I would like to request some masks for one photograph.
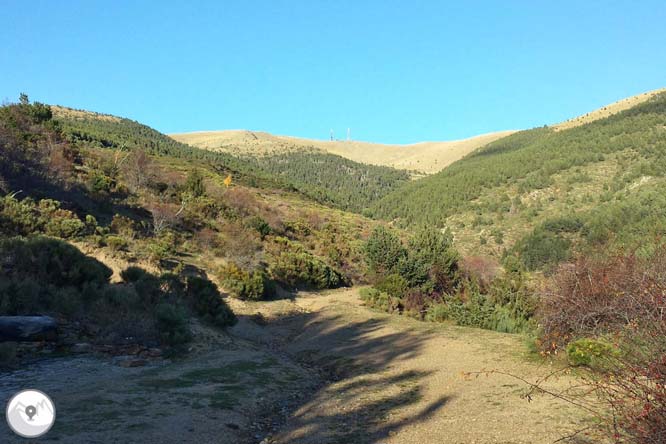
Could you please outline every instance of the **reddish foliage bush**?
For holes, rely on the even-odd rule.
[[[484,256],[469,256],[462,259],[459,264],[461,274],[465,279],[477,282],[482,292],[483,291],[487,291],[491,283],[497,276],[500,270],[500,266],[495,258]]]
[[[256,199],[247,189],[238,187],[228,189],[224,196],[225,203],[230,207],[237,211],[242,216],[247,216],[254,215],[257,211],[259,204]]]
[[[543,329],[544,349],[556,350],[574,337],[591,336],[618,331],[633,321],[643,322],[660,318],[666,299],[666,247],[662,247],[649,259],[641,260],[632,254],[604,259],[590,259],[582,256],[573,264],[567,264],[560,266],[553,279],[550,287],[543,296],[539,315]]]
[[[666,317],[666,247],[660,245],[649,259],[641,259],[632,254],[602,259],[579,258],[576,263],[561,266],[543,300],[540,316],[543,329],[542,348],[547,352],[557,350],[573,338],[602,335],[612,339],[616,351],[604,357],[596,368],[590,369],[582,376],[593,392],[600,396],[607,408],[600,413],[602,428],[613,442],[622,443],[656,444],[666,442]]]

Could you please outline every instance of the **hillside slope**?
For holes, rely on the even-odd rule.
[[[649,100],[660,93],[666,92],[666,88],[661,88],[656,90],[650,91],[640,94],[622,99],[580,116],[575,117],[551,126],[553,129],[558,130],[568,129],[608,117],[635,106]]]
[[[296,190],[317,202],[360,213],[375,201],[393,191],[410,179],[407,172],[387,167],[363,164],[332,154],[310,149],[259,157],[246,156],[241,157],[236,153],[208,150],[191,146],[168,137],[149,127],[128,119],[109,115],[54,106],[53,111],[55,117],[62,124],[64,132],[70,142],[84,144],[121,151],[140,149],[154,155],[184,159],[212,165],[221,173],[231,174],[235,180],[251,185],[288,190]]]
[[[519,132],[490,144],[455,163],[440,173],[413,182],[379,201],[373,209],[376,217],[396,220],[397,224],[407,225],[424,223],[448,227],[453,230],[458,246],[469,252],[498,255],[520,241],[522,246],[530,245],[543,250],[538,254],[549,255],[548,250],[567,249],[581,239],[586,244],[610,242],[620,245],[650,244],[649,236],[661,234],[666,221],[662,205],[666,189],[664,174],[666,170],[666,93],[661,93],[635,106],[608,117],[566,129],[540,128]],[[563,251],[560,259],[569,254]]]
[[[187,144],[211,150],[226,152],[243,156],[260,156],[289,153],[314,149],[338,155],[357,162],[375,165],[389,166],[394,168],[412,170],[429,174],[437,172],[476,149],[515,131],[503,131],[481,135],[463,140],[438,142],[425,142],[407,145],[391,145],[354,141],[325,141],[273,135],[265,132],[257,132],[241,130],[230,130],[228,131],[208,131],[169,135],[174,139]]]

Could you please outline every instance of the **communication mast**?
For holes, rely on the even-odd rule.
[[[347,141],[349,142],[351,140],[350,137],[350,128],[348,128],[347,133]]]
[[[330,141],[333,141],[334,139],[334,132],[332,128],[330,131]]]

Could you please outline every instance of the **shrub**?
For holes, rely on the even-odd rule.
[[[166,303],[158,304],[155,310],[155,314],[158,330],[160,334],[160,339],[165,343],[173,346],[183,344],[190,341],[192,337],[188,325],[188,319],[186,311],[181,307]]]
[[[84,255],[75,247],[62,241],[41,237],[36,237],[27,239],[16,238],[0,240],[0,256],[5,264],[10,264],[9,275],[36,281],[43,285],[66,286],[81,286],[89,283],[102,284],[107,283],[112,271],[101,263]],[[0,275],[7,275],[5,271],[0,271]]]
[[[574,233],[578,232],[582,229],[584,224],[580,218],[574,215],[564,216],[557,218],[549,219],[543,222],[542,226],[544,229],[553,233]]]
[[[116,234],[122,236],[126,238],[133,239],[136,233],[135,229],[135,225],[133,220],[127,217],[115,214],[112,219],[110,226],[111,231]]]
[[[231,187],[224,195],[224,201],[231,209],[235,213],[242,216],[250,216],[256,212],[259,204],[256,199],[247,189],[238,187]]]
[[[491,283],[495,278],[500,270],[500,266],[495,258],[484,256],[468,256],[460,261],[460,273],[462,278],[476,282],[481,290],[483,291],[489,288]]]
[[[219,274],[223,287],[234,297],[245,300],[261,300],[264,296],[264,279],[262,273],[258,271],[249,272],[244,270],[234,263],[230,262],[219,270]]]
[[[493,237],[497,245],[500,245],[504,243],[504,234],[501,230],[497,229],[493,229],[492,231],[491,229],[491,234]]]
[[[206,188],[204,182],[203,176],[198,169],[194,169],[189,173],[185,183],[184,188],[185,192],[196,198],[206,195]]]
[[[96,170],[90,174],[88,181],[88,187],[91,192],[98,194],[107,194],[111,192],[114,185],[114,180],[106,175],[102,172],[98,170]]]
[[[110,235],[106,237],[105,241],[111,250],[116,251],[126,250],[128,246],[128,242],[124,238],[117,236]]]
[[[85,228],[86,234],[92,235],[96,234],[98,228],[98,224],[96,218],[88,213],[85,218]]]
[[[443,322],[450,319],[450,309],[448,304],[444,302],[436,302],[429,305],[426,311],[425,316],[425,321],[436,322]]]
[[[193,276],[188,276],[185,282],[187,299],[194,312],[205,321],[219,327],[225,327],[234,325],[237,320],[234,314],[222,298],[215,284],[209,280],[204,278]]]
[[[371,271],[378,274],[387,274],[395,271],[401,260],[406,257],[407,253],[397,236],[383,226],[378,226],[373,231],[366,244],[365,250],[368,264]]]
[[[26,235],[34,233],[41,229],[43,225],[43,220],[40,220],[39,213],[34,203],[31,199],[25,199],[20,201],[9,195],[0,199],[0,231],[6,235]]]
[[[139,267],[134,266],[130,266],[124,270],[120,273],[122,279],[126,282],[130,283],[134,283],[148,274],[146,271]]]
[[[52,213],[45,225],[45,230],[46,234],[57,237],[66,238],[72,238],[83,232],[85,224],[69,211],[63,210],[57,210]]]
[[[335,288],[345,284],[341,275],[318,258],[306,252],[282,251],[272,258],[269,268],[269,274],[274,280],[292,288],[312,288],[316,289]]]
[[[263,257],[261,240],[259,234],[248,230],[241,223],[231,222],[224,224],[221,228],[221,243],[219,253],[245,269],[250,269],[257,268],[261,262]]]
[[[0,313],[12,315],[25,315],[55,312],[66,312],[70,314],[89,298],[93,299],[99,297],[99,289],[108,283],[111,272],[106,266],[84,255],[76,248],[66,243],[53,239],[36,237],[29,239],[14,238],[0,241],[0,257],[4,266],[0,271]]]
[[[666,246],[657,244],[657,249],[651,257],[640,259],[633,253],[608,257],[594,258],[579,256],[574,263],[560,266],[543,295],[539,313],[540,322],[543,327],[543,345],[546,350],[555,349],[565,344],[573,337],[591,337],[619,331],[632,322],[654,317],[659,318],[662,294],[666,294],[666,280],[662,271],[666,268]]]
[[[533,289],[528,286],[525,275],[522,270],[517,270],[509,268],[505,273],[493,281],[488,291],[489,300],[494,304],[496,308],[494,316],[488,328],[499,331],[510,332],[525,332],[533,327],[532,321],[538,306],[539,301]]]
[[[607,342],[600,339],[582,338],[568,344],[566,348],[567,357],[571,365],[576,366],[586,366],[600,368],[604,368],[609,358],[617,357],[617,349]]]
[[[271,229],[269,225],[265,220],[258,216],[256,216],[249,219],[248,224],[249,227],[255,229],[259,234],[262,240],[271,233]]]
[[[459,298],[455,298],[448,301],[450,313],[450,318],[455,321],[458,325],[467,326],[473,326],[483,328],[489,328],[491,318],[495,309],[494,305],[483,295],[472,289],[467,296],[467,300],[464,301]]]
[[[569,258],[571,243],[569,240],[551,232],[537,228],[531,233],[519,241],[514,248],[518,252],[523,263],[529,271],[540,269],[546,266],[552,266]]]
[[[402,300],[403,313],[410,316],[422,320],[425,315],[428,306],[432,300],[432,296],[420,290],[414,289],[407,293],[405,297]]]
[[[366,305],[376,309],[390,313],[401,311],[401,304],[399,299],[386,293],[380,291],[374,288],[364,288],[360,290],[360,296]]]
[[[162,261],[168,258],[176,253],[176,236],[171,230],[165,230],[156,237],[150,240],[147,245],[148,252],[150,259],[154,262],[159,264]]]
[[[374,287],[379,291],[390,295],[396,298],[400,299],[406,296],[409,289],[409,286],[407,280],[401,276],[397,274],[391,274],[384,277],[376,283]]]

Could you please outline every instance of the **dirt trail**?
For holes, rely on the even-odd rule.
[[[331,380],[293,413],[284,427],[274,438],[274,442],[314,444],[335,443],[438,443],[551,443],[581,426],[581,414],[570,406],[559,403],[544,395],[535,397],[529,403],[521,397],[526,387],[511,377],[499,375],[465,378],[462,373],[494,369],[534,380],[553,371],[548,365],[532,363],[523,356],[525,348],[518,336],[474,329],[430,324],[376,312],[361,306],[356,288],[323,293],[298,295],[293,301],[280,301],[234,307],[241,312],[259,311],[263,317],[276,320],[261,328],[243,322],[233,330],[237,336],[252,338],[282,349],[297,359],[329,369]],[[566,379],[549,381],[550,388],[563,390],[573,381]]]
[[[558,404],[544,396],[536,396],[530,404],[520,397],[525,388],[508,376],[493,376],[467,380],[461,373],[491,369],[506,371],[533,380],[552,371],[549,367],[528,362],[521,354],[524,349],[518,336],[472,329],[425,323],[372,311],[360,305],[357,289],[344,289],[327,292],[299,294],[292,299],[252,303],[230,300],[240,322],[226,333],[193,322],[195,340],[187,354],[135,368],[125,368],[109,357],[85,355],[64,356],[43,360],[16,371],[0,373],[0,398],[7,399],[22,387],[38,388],[52,395],[58,412],[57,422],[45,439],[71,443],[174,443],[189,442],[227,444],[331,444],[550,443],[578,427],[581,415],[569,406]],[[22,442],[4,426],[0,425],[0,442]],[[555,381],[557,388],[566,388],[569,380]]]

